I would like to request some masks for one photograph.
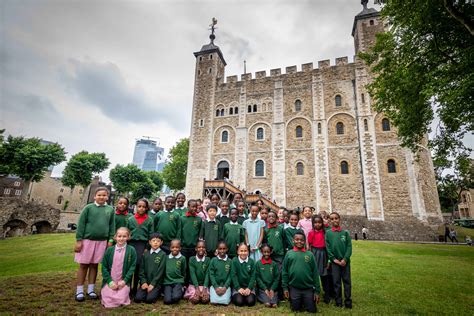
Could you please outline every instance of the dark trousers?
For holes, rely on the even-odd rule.
[[[156,287],[151,291],[149,292],[138,287],[135,298],[135,302],[138,303],[145,302],[149,304],[155,303],[158,300],[160,292],[160,288]]]
[[[232,300],[235,305],[240,307],[241,306],[254,306],[256,303],[256,298],[255,294],[251,293],[250,295],[246,296],[244,296],[239,293],[235,293],[232,297]]]
[[[164,304],[174,304],[179,302],[182,297],[183,293],[182,288],[182,284],[175,284],[171,285],[165,285],[164,288]]]
[[[190,258],[196,255],[196,253],[195,248],[183,248],[181,249],[181,253],[186,259],[186,270],[185,285],[188,285],[189,283],[190,276],[189,267],[189,262]]]
[[[138,291],[137,290],[139,279],[139,272],[143,254],[145,250],[147,243],[146,241],[134,240],[130,240],[129,239],[128,244],[135,248],[137,256],[136,266],[131,285],[131,294],[135,295],[134,294]]]
[[[312,313],[316,313],[317,309],[316,304],[314,298],[314,291],[312,288],[308,289],[301,289],[290,286],[289,288],[290,302],[291,307],[292,311],[298,312],[300,311],[304,311]]]
[[[344,267],[331,262],[331,267],[334,287],[335,293],[335,300],[337,305],[342,304],[342,292],[341,294],[342,286],[342,282],[344,287],[344,304],[348,305],[352,304],[351,295],[351,283],[350,262]]]

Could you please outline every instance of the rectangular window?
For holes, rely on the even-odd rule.
[[[15,190],[15,194],[16,196],[20,196],[22,191],[23,190]]]
[[[15,188],[16,187],[20,186],[20,182],[19,181],[15,181],[14,184]]]
[[[9,195],[11,191],[11,189],[9,188],[5,188],[4,191],[4,195]]]

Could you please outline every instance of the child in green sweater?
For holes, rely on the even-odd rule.
[[[278,271],[281,272],[281,265],[282,265],[285,252],[284,242],[285,234],[284,230],[282,226],[278,225],[277,220],[277,216],[274,211],[270,211],[268,215],[268,223],[265,229],[264,239],[267,244],[270,245],[273,250],[271,255],[271,259],[278,265]]]
[[[196,256],[189,258],[189,266],[190,282],[188,286],[184,295],[184,299],[189,299],[191,303],[196,304],[201,303],[205,304],[209,303],[209,277],[208,270],[210,263],[210,259],[206,257],[205,242],[201,240],[197,242],[196,249]]]
[[[329,217],[333,228],[327,230],[325,234],[326,250],[327,250],[328,258],[331,263],[331,270],[334,286],[336,306],[342,307],[342,296],[341,291],[342,287],[341,280],[344,286],[344,303],[346,308],[352,309],[351,290],[350,258],[352,253],[352,246],[350,234],[347,230],[342,230],[340,224],[340,215],[336,212],[332,212]]]
[[[156,197],[158,198],[155,198],[151,206],[151,208],[148,214],[152,219],[163,209],[163,203],[161,199],[162,198]]]
[[[298,214],[294,213],[291,213],[289,217],[289,225],[285,228],[284,233],[285,231],[285,240],[284,238],[285,244],[284,242],[286,251],[287,250],[291,250],[292,249],[294,245],[293,244],[294,235],[297,233],[303,233],[305,232],[301,229],[297,227],[299,220]]]
[[[230,212],[230,221],[224,225],[223,234],[223,238],[226,242],[229,248],[228,256],[232,259],[237,255],[237,248],[239,244],[245,242],[245,229],[238,222],[238,210],[233,208]]]
[[[185,207],[186,197],[184,193],[181,192],[176,195],[176,205],[175,212],[177,212],[180,216],[184,216],[185,214],[188,210],[189,209]]]
[[[311,252],[305,249],[305,236],[304,232],[297,232],[294,236],[293,243],[294,245],[293,250],[289,250],[285,256],[282,271],[282,285],[285,298],[290,300],[291,309],[295,312],[302,311],[313,313],[317,313],[316,303],[319,303],[319,297],[320,289],[319,276],[314,256]]]
[[[132,216],[131,216],[127,222],[127,227],[131,232],[131,236],[128,244],[135,248],[137,255],[137,259],[136,268],[133,279],[132,285],[131,292],[133,296],[136,294],[138,285],[140,267],[143,254],[148,243],[149,237],[153,232],[153,221],[147,214],[149,209],[149,205],[147,199],[142,198],[137,201],[136,208],[136,213]]]
[[[90,299],[99,299],[94,290],[97,275],[98,265],[101,261],[104,255],[106,248],[113,245],[113,237],[115,233],[115,213],[113,207],[106,204],[109,197],[109,190],[105,187],[99,187],[95,190],[94,199],[95,202],[85,206],[80,215],[76,232],[76,243],[74,248],[75,254],[75,262],[80,264],[77,274],[77,285],[75,299],[79,302],[85,301],[84,286],[86,275],[88,275],[88,280],[87,293]]]
[[[236,206],[239,213],[238,214],[238,223],[242,225],[244,221],[248,218],[248,213],[245,207],[246,207],[245,202],[240,200],[240,201],[237,202]]]
[[[181,230],[181,217],[178,213],[174,211],[175,205],[175,200],[173,196],[167,196],[165,200],[165,209],[157,214],[153,219],[154,223],[154,232],[159,232],[162,236],[163,240],[163,244],[161,248],[166,254],[170,254],[170,244],[171,240],[175,239],[180,238]]]
[[[126,197],[120,196],[122,197],[119,197],[115,211],[115,228],[116,230],[121,227],[127,227],[127,223],[130,216],[129,217],[128,211],[129,203],[129,199]]]
[[[232,266],[231,270],[233,291],[232,292],[232,301],[237,306],[254,306],[256,302],[255,287],[256,280],[255,271],[255,262],[249,256],[249,247],[245,243],[241,243],[238,247],[238,256],[232,260]]]
[[[219,220],[221,228],[222,231],[224,227],[230,220],[229,207],[229,202],[226,200],[222,200],[219,205],[221,212],[217,217],[218,221]]]
[[[160,233],[152,233],[149,239],[150,250],[145,252],[142,258],[139,276],[140,284],[135,297],[135,302],[138,303],[145,302],[149,304],[154,303],[158,300],[160,287],[162,286],[165,268],[166,258],[166,254],[159,248],[162,244],[162,239]]]
[[[165,278],[163,283],[164,287],[164,304],[178,304],[183,295],[183,286],[185,282],[187,266],[186,268],[186,260],[184,256],[180,253],[181,247],[181,243],[179,239],[173,239],[170,244],[170,253],[166,259]]]
[[[217,256],[211,259],[208,273],[211,286],[210,289],[210,300],[211,304],[215,304],[228,305],[231,299],[231,291],[230,287],[231,281],[231,261],[227,255],[228,248],[225,241],[219,241],[217,249]]]
[[[272,247],[267,244],[263,244],[260,249],[262,253],[262,259],[256,263],[256,280],[258,288],[258,292],[257,299],[267,307],[277,307],[278,303],[278,292],[277,290],[279,285],[280,275],[278,267],[276,262],[272,260],[271,256],[272,252]]]
[[[182,245],[182,249],[181,251],[188,261],[188,263],[190,258],[196,255],[195,249],[199,236],[202,224],[202,220],[197,214],[197,204],[196,200],[190,199],[187,204],[188,207],[186,212],[181,218],[181,228],[180,237]]]
[[[202,224],[199,236],[200,239],[205,241],[207,254],[210,258],[214,257],[218,242],[221,238],[222,233],[220,223],[216,218],[217,212],[217,205],[213,204],[209,204],[207,208],[208,217]]]

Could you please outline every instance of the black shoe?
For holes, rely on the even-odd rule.
[[[352,303],[345,303],[345,308],[350,309],[352,309]]]
[[[84,302],[85,300],[85,298],[84,293],[80,292],[81,293],[77,293],[75,296],[75,300],[78,302]]]
[[[328,297],[325,296],[323,300],[325,304],[329,304],[331,300],[331,299],[332,298]]]
[[[338,307],[342,308],[343,307],[342,303],[336,303],[336,307]]]
[[[98,299],[98,295],[93,291],[92,291],[88,293],[89,298],[92,300],[96,300]]]

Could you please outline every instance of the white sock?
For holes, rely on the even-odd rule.
[[[88,292],[86,293],[90,293],[94,291],[94,288],[95,284],[88,284]]]
[[[83,293],[83,285],[78,285],[76,290],[76,294]]]

